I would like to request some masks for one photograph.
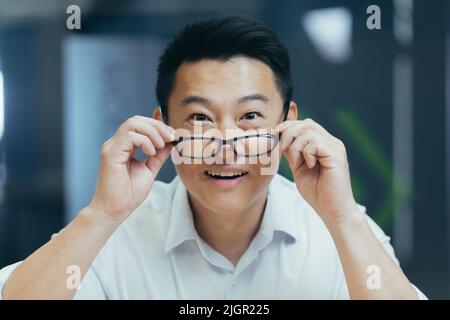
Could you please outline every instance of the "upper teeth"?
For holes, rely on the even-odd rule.
[[[240,171],[232,172],[224,172],[213,170],[208,170],[207,172],[209,175],[218,176],[228,177],[233,176],[238,176],[242,175],[246,173],[245,171],[239,172]]]

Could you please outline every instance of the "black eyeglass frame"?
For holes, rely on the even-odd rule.
[[[216,152],[221,148],[226,145],[228,145],[232,148],[235,155],[248,158],[252,157],[258,157],[269,154],[271,152],[275,149],[279,142],[280,133],[273,134],[267,133],[253,134],[236,137],[228,139],[220,139],[215,137],[195,136],[182,136],[171,142],[171,144],[175,147],[180,143],[184,141],[188,141],[199,140],[213,142],[219,142]],[[264,137],[274,139],[275,142],[273,147],[269,150],[263,153],[259,153],[255,155],[243,155],[237,152],[234,144],[238,141],[245,139],[253,138],[256,137]],[[205,157],[195,157],[191,156],[186,158],[195,159],[209,159],[215,156]],[[176,150],[181,157],[187,157],[184,155],[180,154],[180,151],[176,149]]]

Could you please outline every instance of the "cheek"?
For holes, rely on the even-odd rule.
[[[273,175],[257,175],[259,176],[255,176],[253,183],[251,185],[254,192],[258,194],[259,190],[266,190],[266,189],[270,183],[273,177]]]
[[[205,192],[202,189],[202,182],[201,180],[202,176],[199,176],[198,167],[193,165],[179,164],[181,165],[175,165],[175,167],[177,174],[185,186],[188,191],[197,198],[203,198],[202,194]]]
[[[188,182],[197,179],[198,174],[202,172],[202,171],[199,165],[189,164],[177,164],[179,165],[175,165],[175,169],[178,175],[182,178],[184,178],[183,183],[185,179]]]

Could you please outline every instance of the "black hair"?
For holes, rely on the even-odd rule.
[[[244,56],[256,59],[268,65],[274,73],[277,86],[284,101],[284,112],[287,113],[292,95],[292,79],[288,51],[278,38],[277,34],[262,23],[234,16],[200,21],[186,26],[168,45],[160,58],[157,73],[156,96],[161,108],[164,119],[168,120],[168,100],[174,85],[176,73],[180,65],[184,62],[195,62],[204,59],[227,60],[236,56]]]

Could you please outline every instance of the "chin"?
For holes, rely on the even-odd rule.
[[[232,200],[228,197],[211,197],[206,200],[207,202],[207,206],[212,210],[218,212],[224,212],[228,214],[232,214],[244,210],[249,203],[249,199],[236,199]]]

